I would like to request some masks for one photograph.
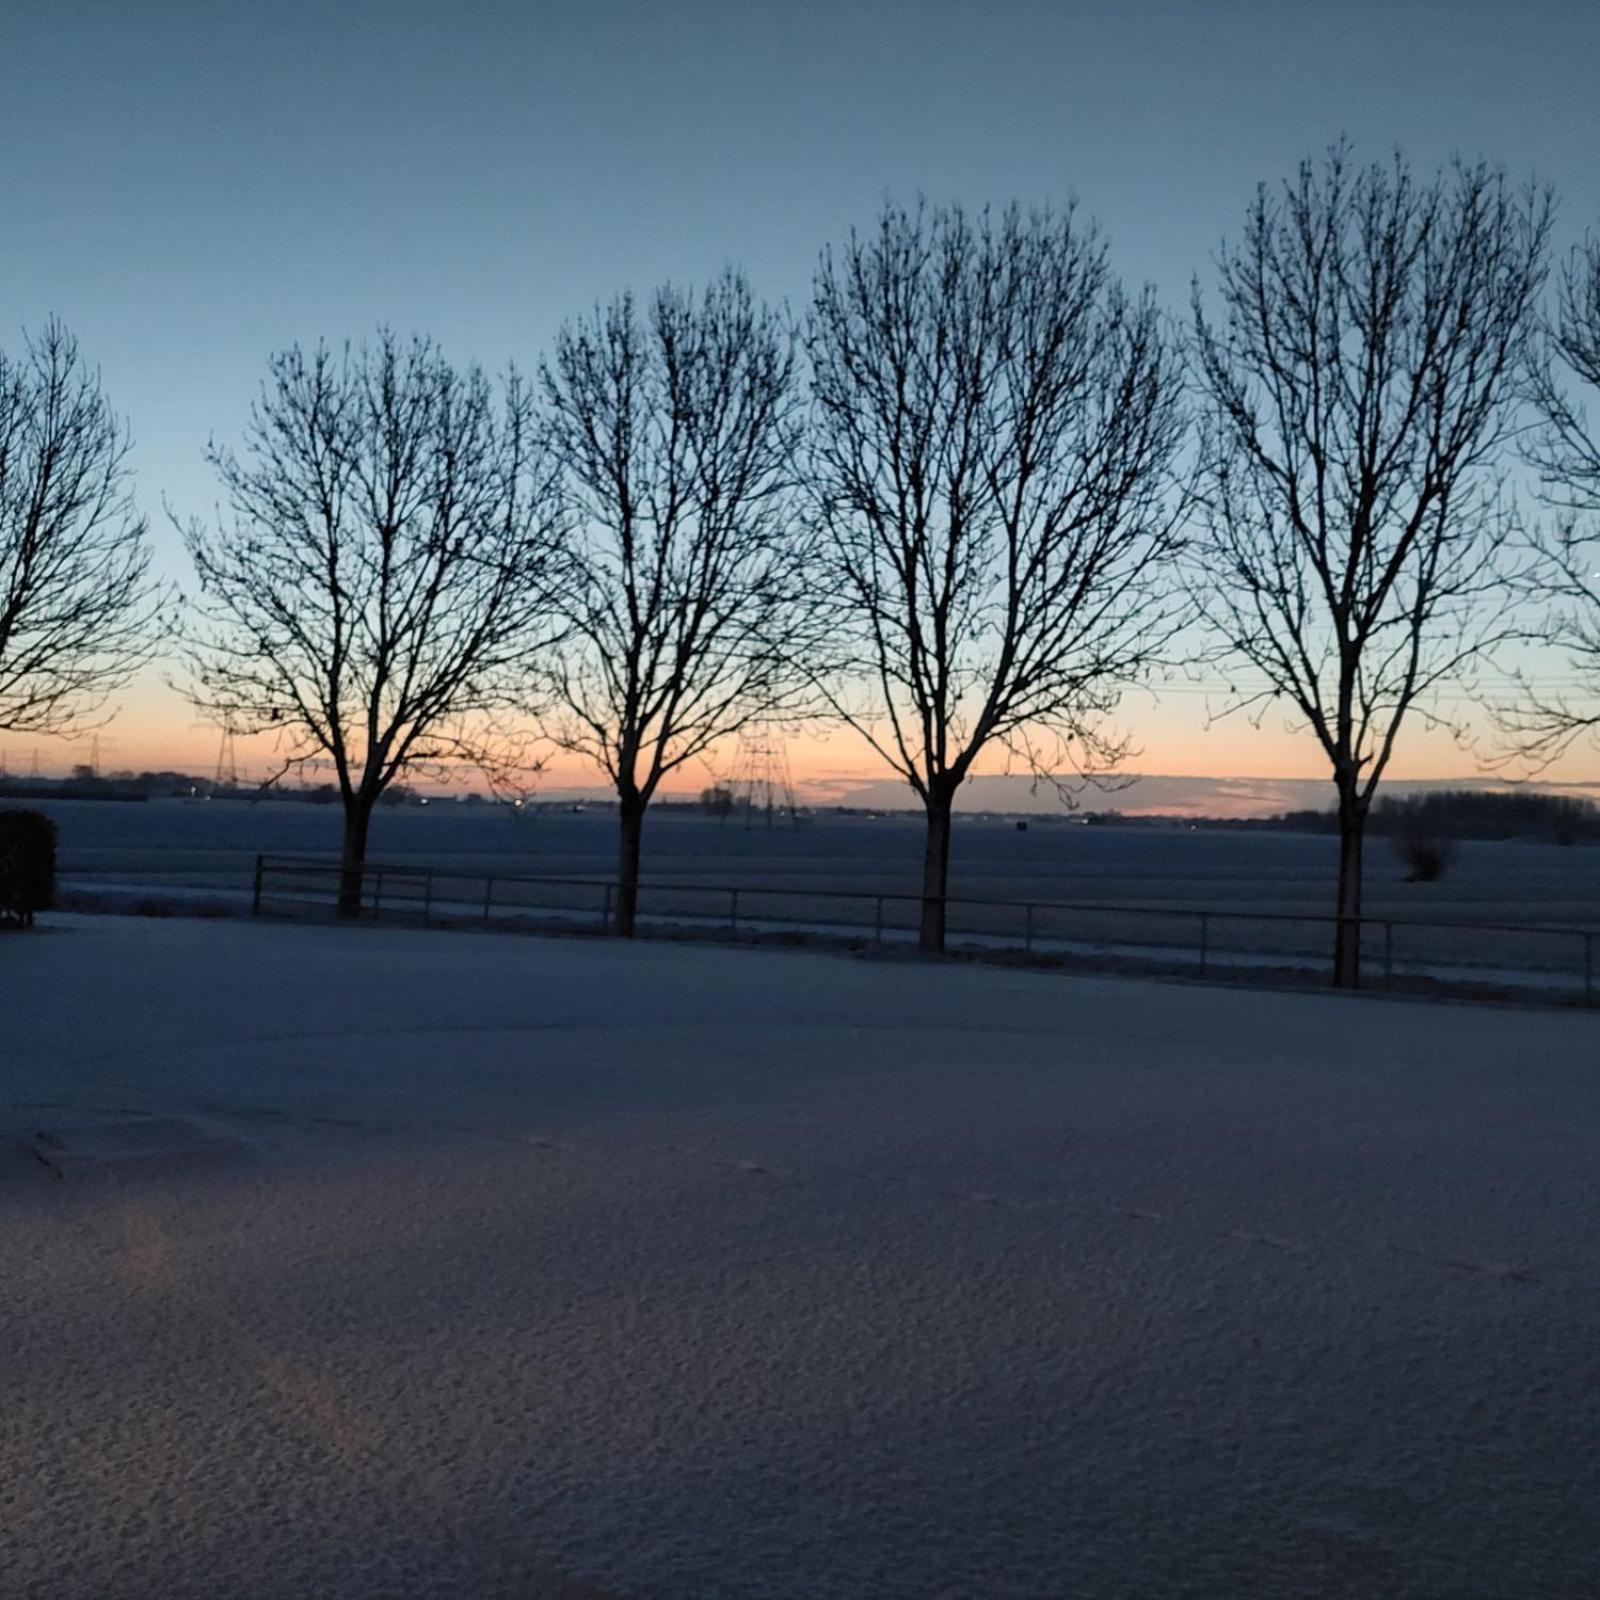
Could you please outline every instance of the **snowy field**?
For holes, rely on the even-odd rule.
[[[1025,833],[1006,820],[957,815],[953,841],[951,893],[1014,902],[1030,899],[1325,914],[1331,910],[1338,843],[1331,837],[1276,832],[1100,827],[1034,819]],[[62,874],[68,881],[246,889],[256,854],[337,856],[340,834],[339,808],[283,802],[153,802],[144,804],[68,801],[41,804],[59,823]],[[683,811],[652,811],[645,830],[645,878],[652,882],[895,893],[920,891],[922,824],[916,815],[803,817],[799,826],[749,827]],[[1380,916],[1600,925],[1600,847],[1466,841],[1446,878],[1434,884],[1411,884],[1387,840],[1373,839],[1368,845],[1368,912]],[[372,859],[474,872],[611,879],[616,867],[616,818],[606,813],[527,812],[439,801],[427,807],[380,808],[373,822]]]
[[[820,955],[322,927],[54,917],[38,935],[0,938],[0,1594],[49,1600],[710,1597],[1575,1597],[1600,1593],[1600,1263],[1600,1025],[1594,1017],[1258,993]]]
[[[1337,844],[1331,837],[1229,830],[1085,827],[1058,813],[1020,831],[1006,818],[957,817],[948,921],[952,948],[1015,949],[1100,967],[1265,974],[1279,967],[1321,976],[1330,958]],[[911,939],[919,912],[922,828],[915,815],[802,817],[799,826],[722,823],[691,810],[657,810],[647,824],[642,915],[647,928],[723,936]],[[1372,840],[1366,892],[1368,973],[1374,979],[1527,993],[1574,1003],[1600,992],[1600,848],[1469,841],[1443,881],[1412,884],[1388,840]],[[524,812],[447,802],[380,810],[373,827],[372,860],[406,870],[368,877],[369,901],[392,919],[477,920],[491,893],[498,921],[537,927],[574,920],[591,929],[604,923],[604,884],[615,878],[615,818],[603,812]],[[336,858],[339,836],[338,808],[296,803],[199,802],[133,804],[58,802],[64,902],[78,911],[181,906],[236,912],[248,906],[255,856]],[[271,911],[330,904],[333,879],[297,881],[280,873],[268,885]],[[1506,932],[1532,923],[1542,932]]]

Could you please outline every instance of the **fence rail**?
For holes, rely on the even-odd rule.
[[[1360,924],[1363,945],[1388,988],[1419,979],[1442,985],[1537,993],[1596,1005],[1599,929],[1572,925],[1411,919],[1205,907],[1167,907],[1034,899],[1021,901],[953,895],[944,897],[949,947],[1076,960],[1087,966],[1190,971],[1201,977],[1312,973],[1329,967],[1333,929],[1342,921]],[[914,939],[926,898],[908,892],[647,881],[639,886],[638,919],[641,929],[720,938],[826,936],[882,944]],[[364,918],[420,920],[424,925],[478,924],[611,934],[618,888],[614,880],[501,873],[371,862],[359,874],[358,911]],[[320,858],[257,856],[252,911],[333,910],[346,875],[338,862]]]

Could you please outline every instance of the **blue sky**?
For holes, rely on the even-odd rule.
[[[1600,5],[1572,3],[1253,3],[1249,0],[1062,0],[1058,3],[654,4],[241,4],[9,0],[0,17],[0,338],[9,347],[52,311],[70,323],[134,431],[141,500],[159,522],[163,496],[184,514],[207,511],[214,491],[199,454],[207,437],[236,438],[269,351],[290,341],[365,335],[380,321],[436,335],[455,359],[531,366],[562,319],[623,286],[704,278],[734,260],[767,296],[803,303],[818,246],[871,218],[885,196],[1058,203],[1073,196],[1106,227],[1122,275],[1154,282],[1176,310],[1262,179],[1278,179],[1345,131],[1363,156],[1402,146],[1418,166],[1482,153],[1559,190],[1564,245],[1600,223]],[[1318,770],[1245,729],[1200,738],[1193,700],[1135,714],[1153,770]],[[151,679],[113,731],[131,750],[186,749],[197,739],[183,706]],[[182,576],[176,536],[157,528],[163,563]]]

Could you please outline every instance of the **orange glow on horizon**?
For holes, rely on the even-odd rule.
[[[1259,785],[1282,780],[1327,780],[1328,768],[1311,734],[1268,721],[1259,730],[1240,718],[1205,727],[1203,711],[1192,699],[1131,708],[1126,720],[1139,749],[1123,770],[1127,773],[1255,782],[1248,805],[1260,810]],[[180,695],[165,684],[145,682],[130,690],[117,714],[100,730],[97,742],[86,736],[70,740],[0,734],[0,757],[11,774],[41,773],[62,774],[97,757],[100,772],[174,770],[209,779],[218,769],[221,731],[200,721]],[[826,805],[863,786],[896,778],[858,734],[837,728],[827,733],[788,740],[786,754],[800,799]],[[1460,748],[1450,736],[1418,724],[1408,729],[1389,774],[1397,779],[1492,779],[1472,751]],[[553,751],[536,789],[547,792],[605,789],[604,775],[573,756]],[[284,760],[273,736],[237,739],[235,758],[243,780],[258,783],[280,769]],[[692,794],[732,772],[731,752],[692,763],[663,784],[664,795]],[[1600,783],[1600,752],[1592,746],[1580,748],[1544,777],[1576,785]],[[1004,751],[990,751],[979,762],[974,777],[995,777],[1008,771]],[[1132,813],[1142,809],[1137,787],[1101,802]],[[306,781],[330,781],[332,772],[307,769]],[[905,804],[916,804],[907,786]],[[1182,811],[1176,802],[1161,809]]]

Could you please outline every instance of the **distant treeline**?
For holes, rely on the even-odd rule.
[[[1518,791],[1448,790],[1378,798],[1370,814],[1369,831],[1396,837],[1424,830],[1440,838],[1470,840],[1534,839],[1568,845],[1600,839],[1600,806],[1586,799]],[[1296,810],[1231,825],[1278,830],[1337,834],[1339,822],[1335,811]]]
[[[82,765],[67,777],[11,777],[0,780],[0,799],[23,801],[64,800],[143,801],[155,799],[198,798],[242,800],[271,799],[330,804],[336,803],[342,798],[334,783],[261,785],[226,781],[173,771],[120,772],[101,776]],[[391,805],[411,803],[419,798],[410,787],[397,783],[386,790],[380,803]]]

